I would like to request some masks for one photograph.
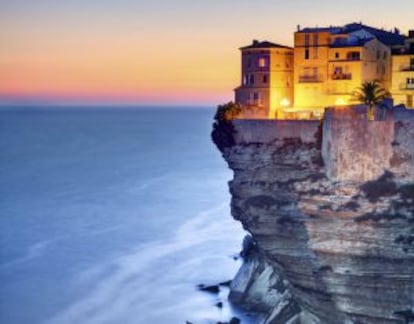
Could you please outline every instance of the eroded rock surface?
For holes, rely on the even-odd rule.
[[[319,122],[235,121],[235,145],[224,150],[224,157],[234,172],[234,178],[229,184],[232,196],[231,207],[233,217],[241,222],[257,243],[258,253],[246,261],[232,285],[231,300],[266,314],[265,323],[411,323],[414,319],[414,119],[412,114],[390,117],[386,120],[368,123],[360,114],[341,116],[348,113],[331,111],[325,122],[322,144],[318,136]],[[379,132],[377,140],[368,138]],[[352,133],[357,128],[359,137]],[[338,123],[338,118],[343,118],[343,123]],[[368,127],[367,135],[362,131]]]

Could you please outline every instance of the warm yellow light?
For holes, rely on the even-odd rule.
[[[342,106],[346,105],[346,101],[342,98],[338,98],[335,102],[335,105],[338,106]]]
[[[280,105],[285,108],[289,107],[290,105],[290,101],[286,98],[285,98],[281,100]]]

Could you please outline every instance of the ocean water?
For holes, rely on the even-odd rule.
[[[0,324],[143,323],[214,323],[230,319],[234,315],[240,316],[245,324],[250,321],[227,303],[225,289],[218,295],[201,292],[196,288],[196,284],[213,284],[231,279],[241,264],[232,257],[239,252],[244,233],[240,224],[231,218],[229,208],[230,199],[227,186],[231,174],[209,137],[214,109],[148,109],[35,108],[15,109],[0,110]],[[223,310],[215,306],[219,300],[224,302]]]

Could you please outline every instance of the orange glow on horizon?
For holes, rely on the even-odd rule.
[[[267,40],[291,46],[296,25],[308,26],[336,24],[343,24],[359,20],[381,28],[385,18],[378,13],[374,16],[366,9],[366,17],[357,16],[362,12],[360,0],[349,0],[359,6],[348,5],[334,20],[327,12],[338,13],[337,4],[317,0],[310,6],[307,0],[297,0],[313,14],[297,16],[298,4],[282,3],[268,1],[241,4],[236,0],[199,2],[187,1],[162,2],[158,0],[147,2],[125,0],[110,2],[94,0],[83,2],[45,0],[28,2],[17,0],[1,5],[0,16],[3,25],[0,31],[0,101],[10,98],[41,98],[53,100],[87,100],[127,102],[131,101],[166,102],[173,101],[180,102],[221,103],[233,100],[233,89],[240,84],[240,55],[238,48],[250,43],[252,39]],[[414,8],[411,1],[401,5],[401,11],[381,9],[388,14],[386,28],[392,28],[396,23],[405,34],[412,27],[411,13]]]

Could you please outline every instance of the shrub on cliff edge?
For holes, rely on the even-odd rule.
[[[213,142],[222,153],[226,147],[230,147],[235,144],[233,135],[235,131],[232,120],[238,117],[242,113],[242,108],[240,104],[229,102],[229,103],[218,106],[214,117],[213,130],[211,134]]]

